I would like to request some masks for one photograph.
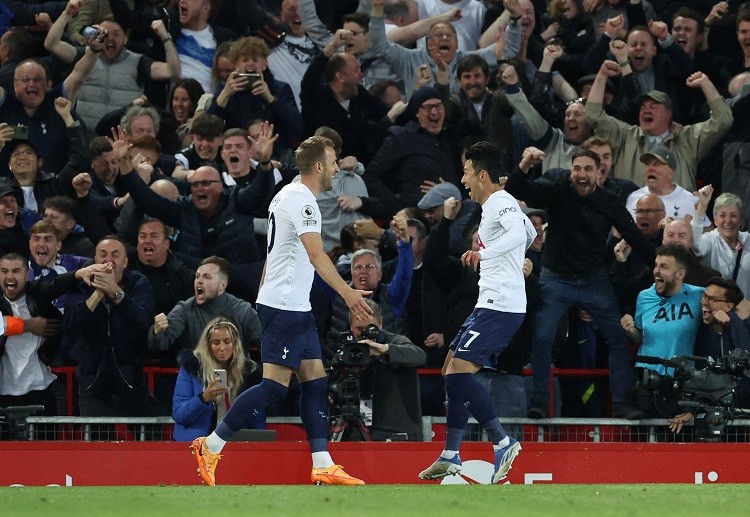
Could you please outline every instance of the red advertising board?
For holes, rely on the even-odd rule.
[[[511,484],[552,483],[750,483],[750,447],[746,444],[564,443],[540,443],[526,442],[507,480]],[[14,467],[0,469],[0,486],[18,485],[37,486],[49,485],[76,486],[147,485],[171,484],[184,485],[201,484],[187,443],[146,442],[94,443],[72,442],[1,442],[0,449],[2,464]],[[229,443],[217,470],[217,483],[231,485],[264,484],[310,484],[310,457],[307,443]],[[402,484],[423,483],[416,475],[437,457],[441,449],[439,443],[331,443],[333,459],[345,466],[347,471],[371,484]],[[462,446],[463,471],[461,476],[447,477],[443,483],[488,483],[492,473],[492,454],[488,443],[467,443]]]

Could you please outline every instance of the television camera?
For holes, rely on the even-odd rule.
[[[369,346],[365,343],[357,342],[350,330],[331,335],[330,342],[333,349],[333,354],[330,361],[329,386],[329,397],[331,401],[332,431],[332,441],[339,441],[349,434],[350,426],[357,426],[365,440],[369,440],[369,433],[360,413],[361,388],[360,381],[360,374],[371,362]],[[376,325],[370,324],[361,333],[361,340],[367,340],[378,341],[381,331]]]
[[[673,375],[663,375],[653,369],[644,369],[642,377],[637,381],[641,388],[677,402],[681,408],[691,412],[695,417],[696,434],[698,439],[704,441],[716,441],[728,422],[740,416],[750,415],[750,412],[735,406],[735,389],[742,378],[750,378],[750,351],[737,348],[721,358],[694,356],[677,356],[667,359],[649,356],[636,356],[636,361],[645,364],[661,365],[672,370]],[[700,368],[695,367],[695,363],[706,366]]]

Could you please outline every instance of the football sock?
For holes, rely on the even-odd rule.
[[[324,377],[317,379],[301,383],[300,410],[300,414],[310,447],[312,453],[322,452],[328,450],[329,427],[328,412],[328,397],[327,393],[328,385],[328,377]]]
[[[318,452],[312,452],[312,458],[313,468],[325,468],[335,465],[328,451],[320,451]]]
[[[463,403],[451,398],[449,393],[446,411],[446,451],[458,451],[461,443],[470,414],[467,408]],[[453,381],[448,379],[455,376],[451,375],[445,378],[446,386]],[[449,459],[453,457],[443,456]]]
[[[234,433],[244,428],[262,411],[269,405],[275,404],[284,398],[287,392],[287,387],[273,380],[264,378],[261,383],[245,391],[234,401],[222,422],[217,427],[214,433],[225,442],[229,440]],[[214,451],[206,442],[210,452],[215,453],[220,451]],[[215,443],[212,438],[211,442]]]
[[[497,417],[493,401],[488,391],[472,374],[463,373],[461,374],[450,374],[445,377],[445,384],[450,402],[449,407],[455,403],[459,403],[466,408],[486,431],[491,442],[496,445],[507,436]],[[447,450],[453,448],[446,445]]]

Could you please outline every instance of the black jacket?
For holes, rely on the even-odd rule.
[[[341,157],[354,156],[366,166],[386,135],[386,129],[392,122],[387,118],[388,108],[382,101],[372,95],[362,86],[358,85],[359,93],[350,100],[349,110],[344,109],[334,95],[329,85],[325,83],[323,77],[328,58],[320,52],[311,62],[302,80],[300,97],[305,137],[310,136],[321,126],[329,126],[341,135],[343,142]]]
[[[62,313],[51,303],[54,299],[73,288],[76,282],[74,273],[66,273],[57,277],[52,281],[45,281],[33,280],[27,282],[24,294],[31,317],[41,316],[50,319],[62,320]],[[59,333],[45,339],[37,353],[42,363],[50,365],[56,356],[63,336]],[[0,296],[0,313],[4,316],[13,316],[12,309],[9,301],[4,296]],[[4,354],[7,337],[4,333],[0,338],[0,357]]]
[[[427,180],[438,183],[442,180],[453,183],[460,188],[460,180],[462,173],[460,158],[460,143],[454,131],[446,127],[439,135],[432,135],[421,127],[415,131],[405,130],[388,137],[368,165],[363,176],[369,195],[382,201],[390,217],[403,208],[416,206],[423,196],[421,185]]]
[[[606,266],[605,255],[605,244],[613,225],[647,265],[653,266],[655,258],[655,246],[640,231],[623,203],[614,193],[602,188],[596,188],[589,196],[581,197],[573,188],[570,182],[544,183],[534,182],[516,166],[506,184],[506,190],[516,198],[524,200],[529,206],[546,207],[549,222],[542,260],[545,267],[560,276],[572,278],[584,278],[591,277]]]

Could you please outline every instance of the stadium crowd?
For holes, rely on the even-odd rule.
[[[440,376],[412,376],[417,367],[442,368],[450,343],[477,302],[479,273],[460,263],[462,253],[484,249],[476,234],[482,211],[462,182],[464,150],[484,140],[496,148],[505,173],[504,188],[520,201],[537,232],[524,264],[527,312],[523,324],[494,367],[479,372],[501,416],[572,416],[637,418],[660,415],[633,383],[646,364],[634,365],[633,353],[663,357],[700,351],[720,356],[737,347],[750,350],[750,233],[750,216],[750,3],[704,0],[83,0],[28,2],[0,2],[0,310],[6,317],[0,345],[0,406],[44,404],[48,415],[64,412],[64,387],[49,368],[76,365],[77,409],[84,416],[173,416],[187,440],[213,429],[240,392],[261,379],[259,345],[262,326],[254,306],[275,227],[267,212],[275,192],[299,178],[293,152],[306,137],[319,134],[334,141],[339,168],[329,191],[318,194],[325,250],[352,287],[373,292],[379,329],[411,354],[407,362],[370,343],[382,377],[362,374],[362,399],[380,396],[374,417],[378,438],[417,434],[419,415],[445,415],[445,390]],[[330,337],[351,330],[359,336],[344,300],[316,277],[310,297],[321,343],[329,358],[336,353]],[[574,378],[550,384],[550,369],[609,367],[610,379]],[[152,395],[144,381],[143,366],[182,367],[179,377],[160,378]],[[294,382],[284,401],[267,409],[267,415],[298,415]],[[221,389],[211,376],[212,366],[230,370],[230,386]],[[530,363],[534,378],[525,383],[521,372]],[[549,407],[551,388],[562,406]]]

